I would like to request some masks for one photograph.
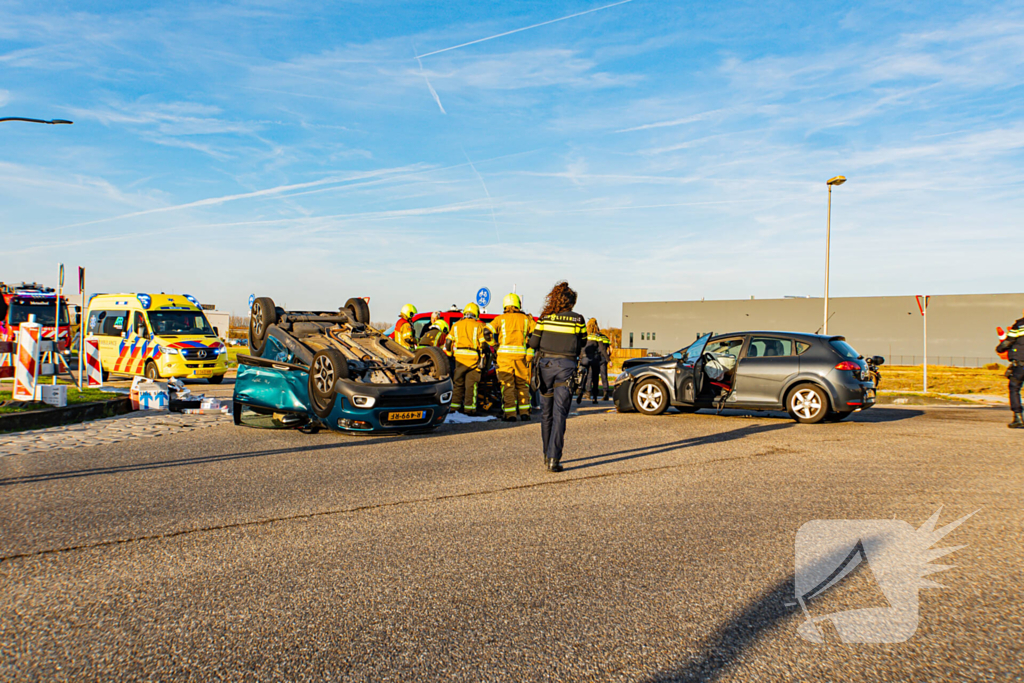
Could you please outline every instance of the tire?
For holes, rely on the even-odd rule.
[[[268,297],[259,297],[254,300],[250,315],[250,320],[248,336],[248,342],[251,356],[261,356],[265,347],[269,327],[277,322],[276,308],[273,300]]]
[[[791,417],[798,422],[806,424],[815,424],[823,421],[830,412],[829,401],[822,389],[813,384],[801,384],[791,390],[787,397],[786,404],[787,410]]]
[[[340,379],[346,379],[348,375],[348,367],[347,362],[343,356],[336,348],[325,348],[316,352],[310,365],[308,380],[308,390],[310,405],[314,413],[321,418],[325,418],[329,416],[334,407],[336,398],[335,384]]]
[[[424,347],[416,351],[414,357],[414,363],[420,363],[429,361],[434,365],[428,370],[428,374],[436,380],[442,380],[447,379],[450,375],[450,367],[448,358],[438,347]]]
[[[233,423],[236,425],[241,425],[241,415],[243,407],[241,403],[234,401],[232,406],[233,410],[232,409]]]
[[[850,416],[854,411],[830,411],[825,418],[825,422],[839,422]]]
[[[160,380],[160,375],[158,369],[156,365],[153,361],[147,361],[144,367],[144,375],[147,379],[154,380]]]
[[[343,307],[348,310],[358,323],[369,324],[370,320],[370,312],[368,303],[364,300],[360,298],[350,298]]]
[[[657,378],[643,378],[637,385],[633,392],[633,403],[637,411],[645,415],[655,416],[663,414],[669,405],[669,396],[666,386]]]
[[[207,379],[210,384],[220,384],[224,381],[225,375],[215,375]]]

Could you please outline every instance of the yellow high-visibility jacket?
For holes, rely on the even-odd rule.
[[[499,345],[497,353],[499,358],[520,359],[533,357],[533,350],[527,348],[527,342],[535,327],[535,323],[532,317],[519,311],[515,311],[502,314],[488,323],[486,327],[492,332]]]
[[[456,322],[452,328],[447,341],[453,351],[455,360],[467,366],[473,366],[477,364],[482,348],[487,342],[485,338],[487,330],[483,322],[477,319],[464,318]]]

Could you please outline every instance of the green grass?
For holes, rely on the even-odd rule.
[[[96,389],[87,388],[80,392],[73,385],[69,385],[68,390],[68,405],[100,401],[117,398],[118,394],[111,393]],[[33,403],[30,407],[12,406],[0,406],[0,414],[19,412],[31,409],[37,409]],[[0,402],[9,401],[12,399],[12,391],[0,391]],[[58,380],[58,384],[69,384],[64,380]]]
[[[231,346],[233,347],[228,347],[228,352],[227,361],[228,367],[237,367],[237,356],[239,353],[244,354],[249,354],[249,349],[243,346],[239,347]]]

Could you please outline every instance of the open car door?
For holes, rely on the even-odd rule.
[[[715,333],[711,332],[701,336],[692,344],[686,350],[677,363],[676,372],[676,401],[681,404],[688,405],[693,405],[700,392],[703,372],[704,359],[703,355],[708,342]]]

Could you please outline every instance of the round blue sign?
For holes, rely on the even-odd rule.
[[[255,296],[254,294],[250,294],[248,301],[249,307],[251,309],[253,305],[255,300]]]
[[[488,288],[485,287],[478,290],[476,294],[476,303],[481,307],[486,307],[489,303],[491,299],[491,294]]]

